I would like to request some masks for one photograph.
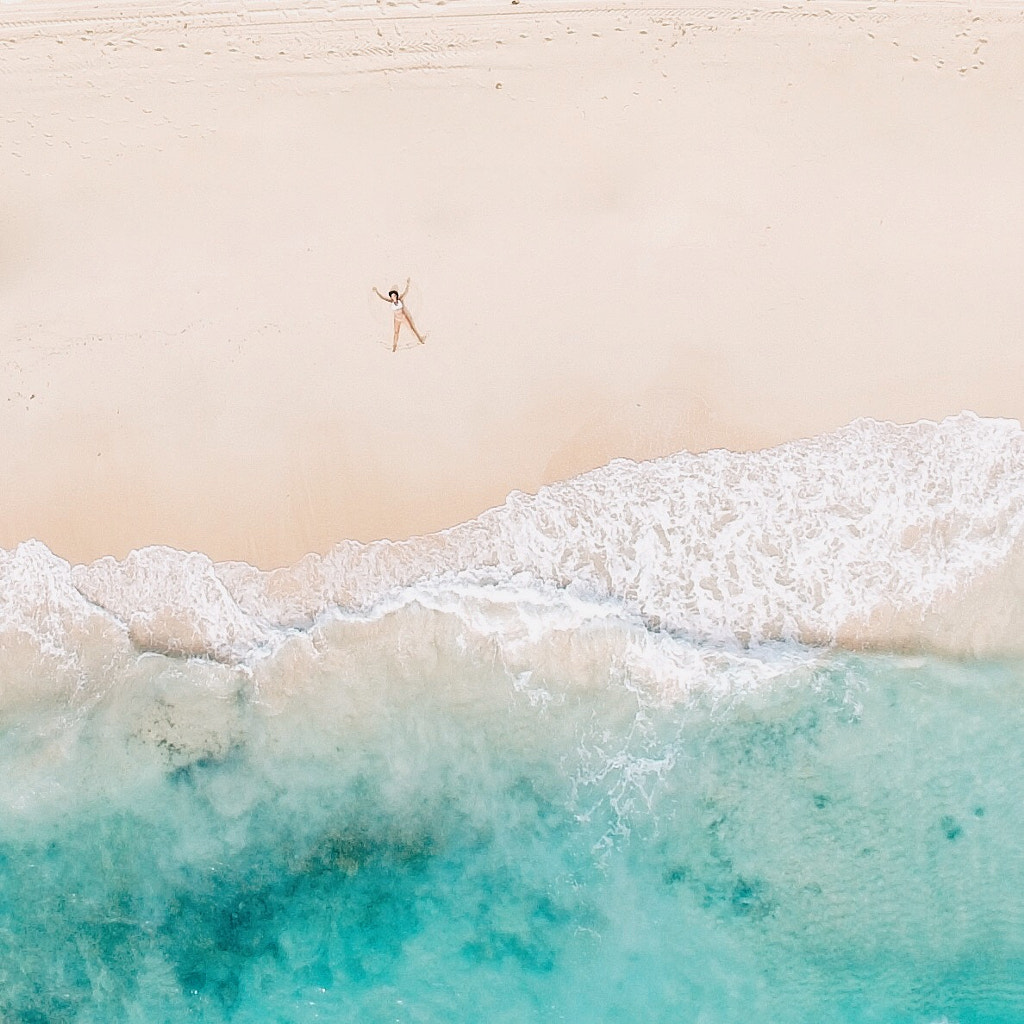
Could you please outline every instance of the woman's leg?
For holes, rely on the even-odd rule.
[[[406,321],[417,338],[420,344],[425,344],[425,341],[421,334],[418,331],[410,317],[406,313]]]
[[[393,352],[397,351],[397,345],[400,331],[401,321],[397,318],[395,318],[394,323]]]

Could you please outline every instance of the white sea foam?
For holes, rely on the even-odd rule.
[[[79,632],[102,630],[109,642],[181,655],[202,655],[229,662],[246,661],[332,615],[376,619],[413,604],[459,619],[469,632],[495,639],[510,662],[548,636],[613,620],[623,636],[644,634],[644,655],[650,664],[678,658],[678,640],[722,652],[772,641],[942,649],[957,654],[1020,653],[1024,631],[1024,433],[1017,422],[964,415],[904,426],[861,419],[834,433],[756,453],[684,453],[642,464],[622,460],[532,495],[513,493],[505,504],[451,530],[404,542],[340,543],[325,556],[310,555],[291,568],[265,572],[241,563],[214,563],[204,555],[155,547],[73,568],[33,541],[0,556],[0,628],[5,636],[30,636],[55,655]]]

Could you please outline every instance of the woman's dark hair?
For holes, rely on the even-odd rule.
[[[394,296],[396,299],[399,298],[399,293],[395,290],[390,290],[388,293],[389,297]]]

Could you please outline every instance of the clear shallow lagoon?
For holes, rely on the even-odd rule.
[[[398,650],[356,678],[328,657],[306,680],[291,678],[289,700],[267,702],[251,672],[149,655],[88,704],[58,715],[27,708],[5,717],[0,755],[5,790],[0,821],[0,1019],[12,1022],[599,1021],[804,1022],[1007,1022],[1024,1020],[1024,667],[790,649],[793,665],[754,692],[666,700],[618,673],[514,675],[443,642],[430,664]]]

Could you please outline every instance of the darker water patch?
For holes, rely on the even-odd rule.
[[[947,840],[954,841],[958,839],[963,835],[964,829],[953,816],[948,815],[941,817],[940,826]]]
[[[717,911],[732,917],[754,920],[761,920],[773,916],[779,907],[767,883],[761,879],[733,873],[729,862],[724,860],[703,865],[699,868],[691,864],[675,864],[662,872],[662,883],[669,887],[683,886],[689,890],[703,909]]]
[[[470,922],[471,936],[462,946],[462,956],[475,963],[514,961],[517,969],[532,973],[547,973],[555,969],[562,949],[576,927],[595,928],[600,918],[582,899],[570,900],[567,893],[557,893],[553,887],[537,888],[536,883],[512,867],[508,867],[489,880],[488,898],[480,900]]]
[[[415,830],[400,822],[382,820],[379,809],[336,819],[302,845],[263,819],[274,812],[264,807],[253,822],[254,840],[235,857],[211,870],[204,864],[188,874],[171,898],[169,914],[160,931],[160,943],[167,951],[183,991],[204,996],[228,1011],[235,1006],[245,978],[262,965],[271,971],[303,973],[323,988],[340,978],[353,985],[366,983],[387,970],[401,954],[403,943],[419,931],[422,879],[445,846],[436,834]]]
[[[405,950],[427,932],[441,955],[523,976],[550,976],[579,929],[600,923],[584,885],[565,885],[590,858],[573,853],[547,860],[549,852],[570,848],[580,829],[543,784],[524,773],[512,776],[487,805],[471,794],[469,814],[460,795],[442,786],[390,802],[383,789],[387,776],[358,771],[339,778],[324,765],[310,767],[315,784],[303,792],[272,793],[235,819],[218,816],[218,793],[252,789],[251,768],[237,750],[229,758],[205,757],[172,768],[152,798],[152,816],[84,807],[77,822],[62,822],[35,843],[0,842],[0,932],[0,960],[28,965],[16,984],[0,986],[0,1020],[75,1021],[98,1013],[115,1022],[148,997],[141,980],[157,967],[167,997],[202,1021],[221,1022],[249,1012],[261,986],[302,993],[334,993],[345,1003],[393,982],[403,973]],[[0,963],[0,984],[12,980]]]

